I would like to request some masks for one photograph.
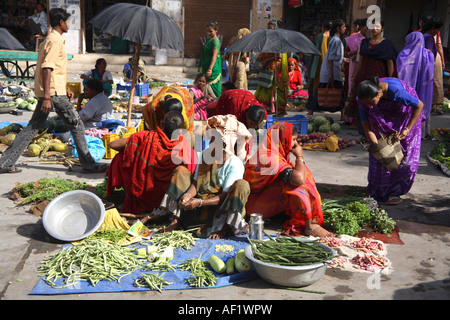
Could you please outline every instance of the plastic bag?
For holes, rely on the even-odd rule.
[[[85,135],[88,146],[89,151],[92,156],[96,162],[100,161],[104,157],[106,153],[106,149],[102,140],[96,137]],[[72,153],[74,157],[74,158],[78,158],[78,153],[74,143],[73,146]],[[71,139],[73,142],[73,138],[71,135]]]

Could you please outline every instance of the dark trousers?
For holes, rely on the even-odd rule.
[[[71,132],[82,168],[86,170],[92,170],[95,165],[95,161],[89,151],[85,135],[85,128],[83,123],[77,112],[66,96],[53,96],[51,99],[53,109],[64,122],[67,127]],[[31,119],[26,127],[21,131],[20,131],[10,147],[5,151],[0,159],[0,169],[10,169],[14,166],[18,159],[27,147],[32,139],[37,135],[39,130],[43,127],[48,115],[48,114],[41,111],[43,99],[40,99],[33,114]]]

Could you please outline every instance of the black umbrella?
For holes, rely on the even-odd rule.
[[[128,109],[128,113],[127,126],[129,126],[131,115],[132,100],[134,96],[140,50],[142,45],[150,45],[154,47],[161,48],[179,50],[184,50],[184,40],[180,29],[177,23],[171,18],[165,14],[146,6],[129,3],[119,3],[110,6],[103,10],[89,21],[93,26],[108,34],[136,43],[136,48],[134,56],[133,76]]]
[[[9,33],[7,29],[1,28],[0,29],[0,49],[15,50],[26,50],[26,48],[13,36]]]
[[[296,31],[283,29],[263,29],[249,34],[243,37],[227,48],[227,52],[251,52],[280,53],[301,52],[304,54],[321,55],[321,53],[307,37],[301,33]]]
[[[307,37],[301,33],[296,31],[283,29],[262,29],[247,35],[243,37],[227,48],[227,52],[248,52],[281,53],[301,52],[304,54],[321,55],[321,53]],[[275,101],[276,115],[277,113],[277,98],[276,87],[275,89]]]

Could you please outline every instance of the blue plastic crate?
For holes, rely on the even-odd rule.
[[[135,87],[135,96],[137,96],[141,97],[150,93],[150,90],[149,83],[145,83],[143,84],[136,84]],[[124,85],[117,84],[117,91],[122,90],[129,91],[130,93],[131,89],[131,83],[126,82],[126,84]]]
[[[298,134],[307,134],[308,132],[308,119],[306,116],[302,115],[296,115],[292,117],[278,117],[278,121],[276,122],[288,122],[293,124],[297,129]],[[276,119],[276,117],[269,115],[268,114],[267,119],[264,128],[265,129],[267,129],[271,127],[274,123]]]

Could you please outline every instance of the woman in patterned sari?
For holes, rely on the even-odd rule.
[[[119,152],[112,160],[107,173],[107,196],[110,196],[114,189],[123,187],[125,192],[125,198],[122,211],[135,214],[149,213],[158,208],[171,179],[174,169],[181,164],[187,171],[194,172],[197,161],[196,153],[189,145],[182,135],[171,138],[175,130],[183,128],[183,118],[178,111],[170,111],[166,115],[162,124],[154,130],[147,130],[136,132],[129,137],[112,141],[109,146]]]
[[[160,232],[168,232],[176,229],[198,227],[197,235],[214,239],[222,238],[231,235],[248,232],[248,226],[245,220],[245,205],[250,191],[250,187],[247,181],[243,180],[244,166],[242,162],[234,153],[234,145],[237,132],[214,127],[221,122],[216,120],[212,116],[208,121],[207,134],[212,135],[209,147],[203,151],[201,159],[194,174],[182,166],[176,168],[172,177],[170,184],[159,207],[172,215],[172,222],[166,227],[162,228]],[[250,139],[251,135],[242,123],[239,127],[236,123],[233,127],[246,131],[245,135]],[[234,117],[228,120],[237,122]]]
[[[191,146],[194,146],[194,114],[195,108],[193,99],[188,90],[185,89],[176,85],[172,85],[162,88],[158,94],[154,97],[153,101],[147,104],[142,111],[144,119],[148,127],[152,130],[156,130],[157,127],[160,127],[161,122],[167,112],[173,110],[181,112],[184,119],[183,129],[188,130],[191,136]]]
[[[390,172],[370,153],[369,158],[368,190],[371,197],[378,201],[394,205],[402,202],[400,196],[408,193],[415,179],[419,164],[421,141],[421,122],[423,118],[423,103],[418,98],[416,91],[408,84],[396,78],[382,78],[374,77],[362,82],[357,89],[357,95],[361,121],[367,138],[372,145],[377,144],[380,138],[394,132],[398,135],[404,156],[396,171]]]
[[[293,236],[303,234],[321,237],[331,234],[322,228],[323,218],[320,195],[317,190],[313,176],[303,160],[303,150],[297,142],[297,132],[291,123],[280,122],[267,129],[266,137],[258,150],[247,163],[244,179],[248,181],[251,187],[251,193],[246,206],[247,215],[254,213],[261,213],[264,218],[270,218],[284,212],[291,218],[283,223],[284,233]],[[295,157],[295,163],[291,164],[290,157],[291,152]]]

